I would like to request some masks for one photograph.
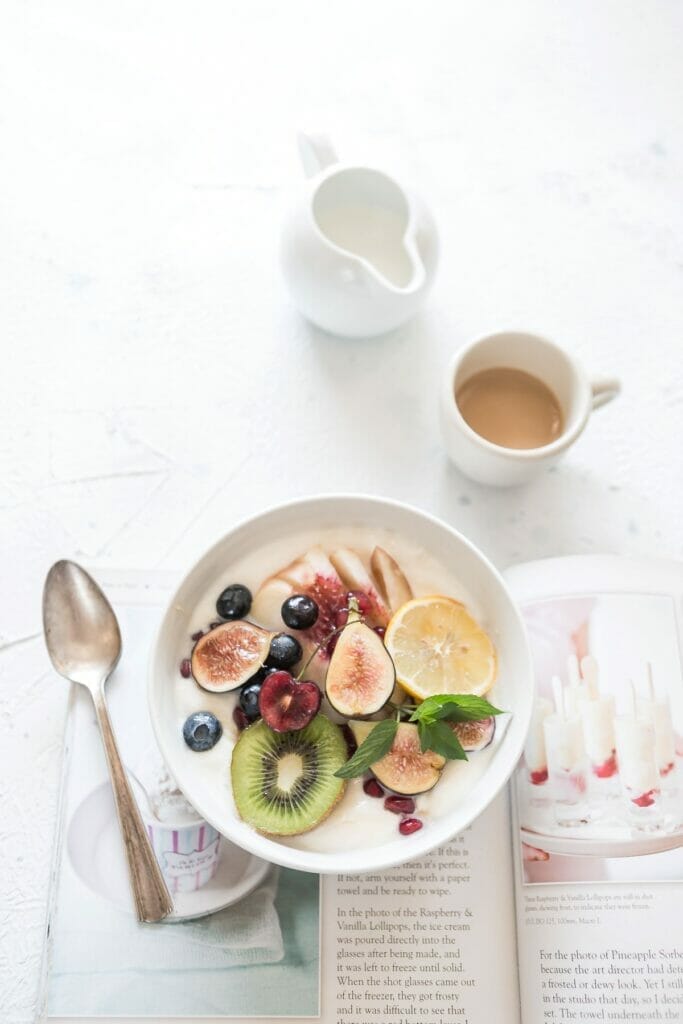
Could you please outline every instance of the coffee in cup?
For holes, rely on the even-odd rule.
[[[442,433],[449,456],[462,472],[477,482],[497,486],[512,486],[526,482],[558,460],[582,433],[592,411],[606,404],[620,392],[619,382],[613,378],[590,380],[575,360],[552,340],[528,332],[504,331],[473,340],[456,354],[442,386],[440,408]]]
[[[563,432],[563,415],[559,400],[551,388],[535,375],[513,367],[501,366],[480,370],[464,381],[455,392],[455,400],[465,421],[480,436],[499,446],[515,449],[530,449],[543,447],[555,441]]]

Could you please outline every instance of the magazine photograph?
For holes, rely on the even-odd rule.
[[[517,775],[522,840],[528,847],[528,879],[539,873],[550,881],[564,878],[558,862],[543,858],[543,853],[598,858],[641,856],[683,848],[683,790],[678,772],[678,759],[683,753],[683,694],[674,600],[666,595],[589,595],[535,604],[524,608],[535,664],[537,694],[524,753],[524,765]],[[681,858],[669,858],[667,877],[676,878]],[[606,876],[596,864],[595,881]]]
[[[661,1024],[683,1024],[683,105],[683,5],[670,0],[454,3],[172,0],[6,0],[0,7],[0,438],[0,1024]]]

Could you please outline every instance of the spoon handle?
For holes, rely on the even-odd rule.
[[[107,759],[129,870],[138,920],[142,922],[159,922],[173,910],[173,903],[155,857],[143,822],[121,761],[103,693],[93,691],[93,699]]]

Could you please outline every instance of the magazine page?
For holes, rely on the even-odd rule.
[[[683,694],[681,631],[683,565],[588,557],[550,560],[513,569],[507,577],[523,609],[532,648],[537,686],[537,701],[523,760],[513,780],[515,869],[522,1020],[526,1024],[554,1021],[683,1021],[683,933],[677,923],[683,918]]]
[[[148,646],[167,594],[166,581],[124,573],[102,578],[121,623],[125,653],[108,689],[112,720],[121,737],[121,751],[160,864],[174,895],[174,921],[142,926],[135,920],[115,813],[94,716],[86,693],[73,691],[62,802],[61,840],[57,850],[47,953],[45,1016],[51,1022],[67,1021],[248,1020],[257,1019],[336,1022],[371,1018],[408,1021],[417,1017],[452,1024],[471,1024],[484,1018],[517,1022],[519,1015],[509,803],[505,791],[473,825],[423,861],[375,874],[323,877],[274,867],[240,850],[190,812],[166,775],[151,735],[144,690]]]
[[[323,1001],[326,1021],[391,1020],[401,1024],[417,1019],[446,1024],[472,1024],[484,1020],[518,1022],[519,1009],[508,795],[505,791],[471,827],[425,859],[373,875],[345,875],[323,879],[323,924],[324,944]]]

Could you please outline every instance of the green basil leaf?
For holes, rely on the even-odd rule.
[[[468,760],[467,755],[454,731],[444,722],[440,721],[424,727],[424,740],[421,732],[421,743],[427,743],[422,749],[428,749],[450,760]]]
[[[505,713],[491,704],[485,698],[469,694],[446,694],[431,696],[421,703],[413,713],[410,720],[430,724],[440,720],[453,721],[480,721],[490,716]]]
[[[345,779],[350,779],[361,775],[373,764],[380,760],[391,748],[398,726],[397,719],[388,719],[380,722],[375,726],[350,759],[340,768],[335,772],[335,776]]]

